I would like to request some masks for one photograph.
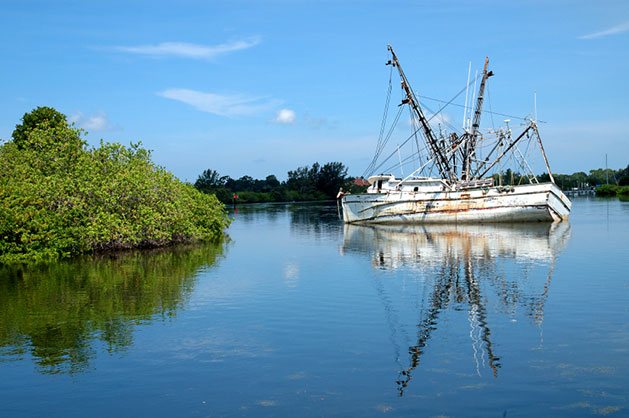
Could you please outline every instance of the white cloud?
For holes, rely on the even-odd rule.
[[[169,89],[157,93],[159,96],[183,102],[192,106],[201,111],[223,116],[234,116],[251,115],[266,111],[278,105],[280,101],[257,97],[252,97],[244,95],[222,95],[211,93],[207,93],[186,89]]]
[[[426,117],[431,124],[440,124],[444,125],[452,123],[452,119],[450,115],[446,113],[442,112],[441,113],[433,114],[427,114]]]
[[[276,117],[270,121],[272,122],[280,124],[292,124],[294,123],[296,119],[296,115],[295,111],[288,109],[281,109],[276,113]]]
[[[206,58],[212,58],[218,55],[230,52],[246,49],[254,46],[260,43],[260,39],[256,37],[244,40],[234,41],[213,46],[209,46],[189,43],[177,42],[165,42],[154,45],[126,46],[119,46],[114,48],[119,51],[143,55],[158,56],[174,56],[199,59]]]
[[[69,121],[73,123],[80,128],[85,129],[89,131],[101,131],[108,130],[112,129],[105,112],[100,110],[94,115],[86,115],[80,111],[70,117]]]
[[[602,37],[612,35],[623,33],[629,31],[629,21],[602,31],[584,35],[579,37],[579,39],[593,39]]]
[[[429,113],[425,114],[426,118],[430,125],[433,130],[438,130],[440,125],[444,131],[451,131],[450,125],[454,125],[452,117],[448,113],[442,112],[441,113],[433,114]],[[406,125],[411,127],[420,128],[420,124],[419,121],[410,117],[406,119]],[[406,129],[400,123],[399,128],[402,129]],[[459,128],[458,125],[454,127]]]

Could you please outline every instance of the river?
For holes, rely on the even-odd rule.
[[[392,227],[343,226],[334,204],[285,204],[238,207],[224,243],[145,252],[131,252],[80,258],[44,266],[0,268],[0,417],[271,416],[280,417],[369,416],[529,417],[534,416],[626,416],[629,412],[629,202],[575,196],[570,223],[525,225]]]

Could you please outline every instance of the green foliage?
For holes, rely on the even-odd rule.
[[[200,193],[191,185],[182,183],[170,173],[151,162],[150,153],[137,144],[130,147],[102,142],[98,148],[87,149],[81,137],[81,131],[62,124],[53,126],[43,123],[28,131],[20,146],[14,141],[0,146],[0,263],[49,260],[89,251],[162,246],[178,242],[219,239],[229,222],[223,207],[214,196]]]
[[[324,165],[319,172],[316,181],[316,188],[329,198],[335,198],[339,190],[345,183],[347,176],[347,169],[341,162],[332,162]]]
[[[21,149],[25,147],[34,145],[35,138],[29,138],[29,134],[36,129],[43,129],[41,130],[54,129],[58,132],[71,133],[67,130],[68,126],[67,120],[65,115],[50,107],[38,107],[30,112],[23,115],[22,123],[18,124],[12,134],[13,142]],[[54,142],[67,140],[74,141],[79,141],[80,131],[75,130],[76,135],[65,135],[58,137],[52,135],[47,139]]]
[[[202,192],[213,194],[223,203],[230,204],[234,201],[233,196],[236,192],[238,198],[235,203],[250,203],[321,200],[334,199],[339,190],[347,182],[347,169],[341,162],[330,162],[321,167],[318,163],[314,163],[312,167],[304,166],[288,172],[288,180],[282,184],[274,175],[267,176],[264,180],[254,179],[250,176],[244,176],[236,180],[226,176],[222,177],[214,170],[208,169],[201,174],[195,183],[195,187]]]
[[[609,197],[616,196],[619,188],[618,186],[610,184],[605,184],[595,189],[596,196],[605,197]]]
[[[625,201],[629,200],[629,186],[620,186],[614,185],[608,184],[610,185],[603,185],[595,189],[596,195],[600,197],[617,197],[621,200]]]
[[[227,178],[221,176],[214,170],[207,169],[199,177],[193,186],[204,193],[213,193],[215,190],[224,186],[226,182]]]

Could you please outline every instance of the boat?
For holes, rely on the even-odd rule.
[[[399,144],[384,162],[398,155],[401,177],[391,174],[367,174],[369,185],[365,193],[355,194],[339,193],[344,223],[405,224],[438,223],[560,222],[568,219],[572,203],[555,183],[540,137],[537,118],[521,118],[525,126],[518,135],[513,134],[507,118],[506,127],[481,131],[480,124],[487,81],[494,73],[486,69],[490,59],[486,58],[483,71],[471,82],[468,72],[468,84],[457,95],[429,117],[425,113],[402,68],[392,46],[387,46],[392,58],[386,63],[400,75],[402,97],[398,112],[390,129],[386,129],[387,109],[386,105],[375,157],[367,170],[375,171],[383,166],[378,160],[391,136],[404,108],[410,109],[412,133],[401,145],[410,144],[417,151],[402,160]],[[439,133],[430,122],[466,90],[464,122],[462,132],[444,132],[439,125]],[[525,173],[519,176],[519,182],[503,180],[503,161],[516,162]],[[545,173],[536,176],[528,159],[534,149],[543,160]],[[477,97],[468,96],[470,86],[480,80]],[[403,164],[414,163],[416,168],[406,177],[403,173]],[[391,103],[391,78],[386,103]],[[523,144],[527,145],[523,151],[519,148]],[[474,110],[470,105],[475,102]]]

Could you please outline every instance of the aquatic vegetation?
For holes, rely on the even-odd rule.
[[[44,118],[27,130],[19,129],[29,119],[27,114],[16,130],[21,141],[10,141],[0,146],[0,263],[52,260],[90,251],[158,247],[176,243],[203,240],[219,240],[229,223],[224,207],[214,196],[201,193],[189,184],[184,184],[169,172],[151,161],[151,153],[136,143],[129,146],[101,141],[100,146],[89,148],[82,138],[84,132],[66,124],[65,117],[56,119],[54,124]]]

